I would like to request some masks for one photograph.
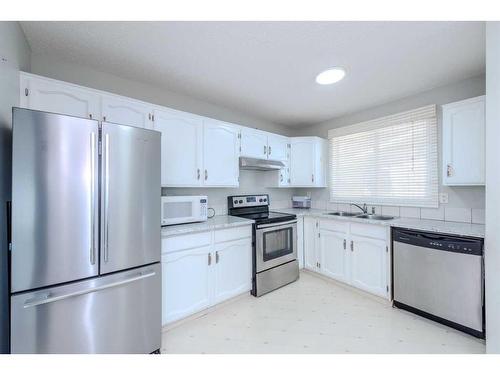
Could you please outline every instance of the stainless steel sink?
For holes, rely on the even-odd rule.
[[[383,215],[371,214],[360,214],[362,215],[357,215],[354,217],[358,218],[376,220],[391,220],[395,218],[392,216]]]
[[[337,211],[339,212],[335,212],[325,213],[328,215],[338,216],[353,217],[359,215],[356,213],[354,213],[342,211]]]

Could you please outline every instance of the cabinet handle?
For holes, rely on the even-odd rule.
[[[219,261],[219,254],[217,250],[216,252],[216,263],[220,262]]]
[[[343,242],[343,247],[345,251],[346,248],[346,239],[344,239]]]
[[[312,181],[314,184],[314,174],[312,174]]]
[[[200,180],[200,170],[198,167],[197,172],[197,179]]]
[[[264,155],[268,154],[267,153],[267,146],[264,145]]]
[[[447,177],[451,177],[452,175],[453,169],[451,165],[452,164],[447,164]]]
[[[210,267],[212,259],[211,257],[211,253],[208,253],[208,264]]]
[[[148,119],[151,120],[151,115],[152,114],[148,113]]]
[[[106,122],[106,116],[103,116],[103,121]]]
[[[283,174],[280,174],[280,182],[283,182]]]
[[[271,146],[268,146],[268,155],[271,155],[272,150]]]
[[[92,119],[92,117],[93,117],[91,113],[89,113],[89,118]]]
[[[205,182],[208,178],[208,172],[205,168]]]
[[[351,239],[350,245],[351,251],[354,251],[354,245],[352,240]]]

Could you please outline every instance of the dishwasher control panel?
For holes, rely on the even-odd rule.
[[[483,239],[479,238],[462,237],[445,234],[425,232],[411,230],[407,230],[398,228],[394,228],[393,233],[393,241],[405,243],[412,245],[459,253],[475,255],[483,255]]]

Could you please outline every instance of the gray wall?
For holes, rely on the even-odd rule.
[[[471,78],[449,85],[437,88],[389,103],[337,118],[317,125],[295,129],[292,135],[297,136],[314,135],[326,138],[329,129],[345,126],[385,116],[431,104],[438,104],[438,142],[441,143],[441,116],[440,105],[485,94],[485,76]],[[416,216],[420,215],[424,218],[432,218],[441,219],[445,217],[456,221],[468,214],[474,222],[484,223],[485,193],[484,187],[447,187],[441,185],[441,147],[439,147],[439,162],[440,192],[445,192],[449,194],[449,203],[440,205],[439,209],[413,209],[387,208],[376,207],[380,211],[385,210],[389,213],[401,214],[401,216]],[[328,207],[329,195],[328,189],[298,189],[298,193],[305,194],[310,190],[313,200],[321,207]],[[336,209],[331,204],[329,208]],[[342,210],[347,208],[341,205]]]
[[[151,86],[99,71],[54,57],[34,53],[31,57],[31,72],[36,74],[122,95],[152,103],[169,107],[242,125],[260,129],[283,135],[288,135],[291,129],[272,123],[248,115],[192,98],[177,94],[167,90]],[[277,207],[290,203],[292,189],[267,189],[259,184],[258,176],[263,172],[241,171],[239,189],[231,189],[209,188],[199,189],[185,188],[163,189],[163,195],[208,195],[209,205],[215,209],[217,214],[225,214],[227,210],[226,196],[244,193],[269,193],[271,202]]]
[[[500,150],[498,142],[500,136],[500,22],[488,22],[486,29],[486,90],[487,94],[486,109],[486,166],[487,170],[486,181],[487,185],[486,192],[486,200],[487,204],[486,217],[485,260],[486,276],[486,325],[487,329],[486,346],[488,353],[500,353],[500,209],[500,170],[499,166],[500,156]]]
[[[0,354],[8,351],[8,253],[6,237],[6,225],[5,202],[11,199],[11,170],[10,166],[11,154],[11,111],[13,106],[19,105],[19,70],[30,70],[30,49],[18,22],[0,22],[0,64]]]

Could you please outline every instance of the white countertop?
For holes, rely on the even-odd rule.
[[[161,237],[166,237],[183,234],[206,231],[234,227],[254,224],[253,220],[246,219],[238,217],[226,215],[214,216],[216,217],[211,218],[204,222],[174,225],[162,227],[161,232]]]
[[[457,222],[434,220],[411,218],[403,218],[397,217],[392,220],[373,220],[350,217],[345,217],[326,215],[326,213],[331,211],[316,209],[280,209],[274,210],[279,212],[296,214],[298,216],[312,216],[335,220],[340,220],[352,222],[365,223],[387,226],[426,231],[431,232],[444,233],[463,236],[477,237],[484,238],[485,232],[485,226],[481,224],[476,224]]]

